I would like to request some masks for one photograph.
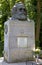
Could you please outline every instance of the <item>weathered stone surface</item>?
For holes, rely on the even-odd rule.
[[[32,65],[32,62],[31,61],[25,62],[13,63],[8,63],[4,61],[3,57],[1,58],[0,59],[0,65]],[[33,64],[34,64],[34,63],[33,62]]]
[[[4,61],[4,57],[1,57],[0,60],[0,65],[42,65],[42,59],[38,59],[38,62],[33,61],[29,61],[16,63],[8,63]]]
[[[15,62],[22,61],[31,60],[31,57],[33,61],[33,55],[32,51],[35,47],[35,25],[33,21],[29,22],[31,21],[24,21],[14,20],[10,20],[6,22],[5,21],[5,25],[7,25],[8,29],[6,34],[4,31],[4,57],[7,62]],[[6,27],[6,29],[7,29],[7,28]]]

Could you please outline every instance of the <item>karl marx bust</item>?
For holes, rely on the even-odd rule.
[[[27,20],[27,12],[23,3],[21,2],[17,3],[13,6],[13,7],[11,11],[12,15],[11,20],[16,20],[14,19],[21,20]]]

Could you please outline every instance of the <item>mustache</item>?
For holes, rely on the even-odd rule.
[[[24,12],[20,12],[19,15],[28,15]]]

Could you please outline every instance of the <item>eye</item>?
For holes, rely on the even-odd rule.
[[[22,11],[22,8],[18,9],[21,11]]]
[[[26,9],[22,9],[25,11],[26,11]]]

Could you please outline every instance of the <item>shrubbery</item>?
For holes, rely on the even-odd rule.
[[[3,41],[0,41],[0,57],[3,56],[3,51],[4,45]]]

